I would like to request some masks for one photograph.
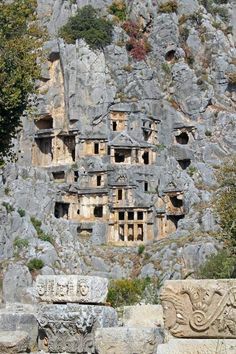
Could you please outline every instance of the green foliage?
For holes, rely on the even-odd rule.
[[[121,21],[124,21],[126,18],[126,13],[127,9],[124,0],[114,0],[109,8],[109,12],[115,16]]]
[[[41,227],[42,223],[42,222],[34,217],[31,217],[30,219],[33,226],[35,227],[36,231]]]
[[[29,243],[27,239],[22,239],[18,237],[14,240],[13,246],[14,244],[14,247],[18,248],[18,250],[20,250],[26,247],[28,247]]]
[[[231,158],[226,161],[224,165],[221,166],[217,173],[217,179],[220,186],[215,198],[214,203],[215,210],[219,218],[219,221],[223,231],[223,237],[228,243],[229,248],[232,250],[232,253],[235,253],[236,239],[236,180],[236,156],[232,156]]]
[[[205,264],[202,266],[200,268],[197,275],[199,279],[220,279],[235,278],[236,276],[236,257],[231,255],[229,251],[224,249],[222,250],[221,250],[216,254],[210,256]]]
[[[10,188],[6,187],[4,191],[5,195],[9,196],[11,191]]]
[[[37,4],[37,0],[17,0],[9,2],[0,1],[0,142],[0,163],[6,157],[11,157],[10,149],[12,145],[12,139],[16,136],[18,127],[20,126],[20,118],[27,107],[29,94],[34,91],[34,79],[39,78],[39,70],[36,64],[36,59],[39,55],[38,48],[40,48],[43,40],[44,33],[39,29],[35,23],[35,11]]]
[[[24,209],[20,208],[19,207],[17,211],[18,213],[21,217],[24,217],[25,215],[26,214]]]
[[[190,166],[187,171],[187,172],[191,178],[197,171],[197,168],[194,166]]]
[[[101,49],[112,42],[112,34],[113,26],[111,22],[99,17],[98,16],[95,9],[90,5],[88,5],[78,10],[75,16],[69,18],[67,24],[62,27],[59,34],[67,43],[75,43],[76,39],[83,38],[89,46],[93,49]]]
[[[164,71],[168,74],[172,73],[171,72],[171,66],[167,63],[163,63],[162,66],[163,71]]]
[[[3,202],[2,204],[6,209],[7,213],[13,212],[14,211],[14,207],[10,204],[6,202]]]
[[[41,241],[46,241],[52,243],[52,245],[54,241],[53,240],[52,236],[43,232],[43,230],[41,228],[42,222],[34,217],[31,217],[31,222],[35,229],[37,233],[39,239],[43,240]]]
[[[150,278],[140,279],[135,278],[137,279],[126,279],[112,280],[109,285],[108,295],[107,300],[113,307],[117,307],[127,305],[132,305],[138,303],[142,298],[145,289],[151,282]]]
[[[207,137],[211,137],[212,136],[212,132],[210,130],[206,130],[205,133],[205,134]]]
[[[169,13],[176,12],[178,8],[178,6],[177,1],[173,0],[172,0],[170,1],[169,1],[165,3],[160,4],[159,8],[159,12],[164,13]]]
[[[138,254],[140,255],[144,252],[145,248],[145,246],[144,245],[140,245],[138,248]]]
[[[34,258],[30,260],[27,264],[28,267],[30,271],[34,271],[42,269],[44,265],[44,262],[42,260],[37,258]]]
[[[229,1],[225,0],[200,0],[200,4],[201,4],[205,7],[207,11],[213,15],[219,15],[221,19],[225,22],[228,22],[229,20],[229,13],[227,8],[223,6],[219,6],[225,4]]]

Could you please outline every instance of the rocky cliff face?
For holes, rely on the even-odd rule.
[[[41,80],[38,84],[39,95],[32,101],[36,108],[34,114],[23,117],[23,128],[15,145],[17,162],[5,166],[0,175],[0,257],[3,269],[10,261],[17,262],[21,281],[30,282],[24,266],[33,257],[44,261],[43,274],[62,273],[77,273],[103,275],[116,278],[141,275],[160,276],[164,273],[167,278],[179,278],[185,269],[195,268],[221,246],[211,235],[219,230],[212,211],[211,201],[215,185],[214,169],[228,156],[235,152],[236,52],[233,38],[235,9],[235,1],[221,5],[213,3],[213,10],[205,7],[196,0],[177,0],[177,11],[166,13],[160,11],[160,1],[127,1],[128,17],[137,23],[150,44],[151,49],[144,61],[138,61],[132,58],[125,45],[128,36],[119,22],[114,26],[113,43],[103,50],[92,51],[81,38],[74,44],[67,44],[57,36],[58,30],[76,10],[89,3],[99,10],[99,14],[113,18],[107,11],[113,1],[49,1],[38,0],[38,15],[42,23],[47,26],[50,37],[44,48],[48,58],[42,65]],[[146,248],[142,255],[137,255],[137,247],[144,243]],[[15,270],[11,267],[7,275]]]

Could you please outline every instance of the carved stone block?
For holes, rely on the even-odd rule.
[[[197,338],[236,338],[236,280],[211,280],[180,280],[166,281],[161,292],[161,299],[163,307],[165,328],[169,330],[172,335],[176,337]]]
[[[107,295],[108,289],[108,279],[94,276],[61,275],[53,275],[41,276],[39,275],[36,280],[36,287],[38,295],[41,300],[46,302],[67,303],[73,302],[74,303],[95,303],[93,304],[105,303]]]
[[[95,353],[94,337],[94,333],[97,328],[104,327],[112,327],[117,325],[117,316],[116,312],[113,308],[104,306],[71,304],[48,304],[42,305],[41,303],[37,316],[39,324],[39,349],[52,353],[61,353],[65,352],[70,353]]]

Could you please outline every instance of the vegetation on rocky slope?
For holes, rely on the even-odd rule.
[[[29,94],[34,91],[34,80],[39,77],[39,70],[36,64],[36,59],[39,55],[38,49],[42,43],[42,36],[43,32],[39,29],[35,22],[35,10],[38,2],[34,0],[18,0],[11,2],[1,2],[0,5],[0,139],[1,143],[0,148],[0,163],[4,156],[10,156],[10,148],[12,145],[12,139],[16,136],[17,130],[20,124],[20,118],[27,107]]]
[[[112,34],[113,26],[111,22],[99,17],[95,9],[90,5],[88,5],[78,10],[75,16],[73,16],[68,20],[67,24],[62,27],[59,34],[67,43],[75,43],[76,39],[84,39],[89,46],[93,49],[101,49],[112,42]]]
[[[219,169],[216,174],[219,185],[219,189],[214,199],[214,208],[222,230],[219,236],[225,243],[226,249],[219,251],[216,255],[212,255],[204,265],[200,268],[198,276],[201,278],[229,278],[236,277],[236,155],[227,160]]]

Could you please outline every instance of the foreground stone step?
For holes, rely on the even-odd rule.
[[[1,331],[0,334],[0,353],[9,354],[22,353],[26,352],[29,348],[29,341],[30,339],[27,332],[21,331],[13,331],[15,332],[9,331]]]
[[[171,339],[168,343],[159,345],[156,354],[236,354],[236,340],[232,339]]]
[[[38,348],[46,352],[55,353],[61,353],[65,352],[72,353],[95,353],[94,333],[96,328],[103,327],[113,327],[117,325],[117,312],[112,308],[107,306],[71,304],[41,304],[37,316],[39,324],[39,335]]]
[[[95,346],[98,354],[152,354],[156,353],[157,347],[158,344],[163,343],[163,339],[164,335],[162,330],[157,328],[140,328],[117,327],[113,328],[101,328],[96,330],[95,335]]]
[[[164,327],[163,318],[163,310],[161,305],[136,305],[134,306],[126,306],[124,307],[123,318],[123,325],[126,327],[149,327],[153,328],[158,327]]]
[[[169,330],[172,335],[176,337],[194,338],[236,338],[236,279],[215,280],[207,279],[205,280],[174,280],[165,282],[161,292],[161,297],[164,313],[165,328]]]
[[[108,279],[95,276],[88,276],[66,275],[49,275],[45,276],[39,275],[36,280],[36,287],[38,295],[41,301],[52,303],[52,302],[59,303],[77,303],[104,304],[106,301],[108,290]]]
[[[32,308],[27,308],[27,306],[22,304],[7,304],[5,308],[0,309],[0,331],[8,331],[13,332],[17,331],[24,332],[28,333],[29,337],[29,347],[31,350],[35,349],[37,344],[38,330],[38,323],[36,318],[33,312],[36,311]]]

